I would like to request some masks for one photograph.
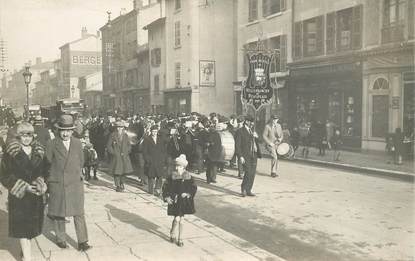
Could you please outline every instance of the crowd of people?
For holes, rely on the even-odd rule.
[[[65,228],[68,217],[73,217],[79,250],[84,251],[90,250],[84,207],[84,180],[98,179],[97,172],[100,163],[108,166],[108,174],[113,176],[115,192],[124,192],[126,175],[136,175],[139,186],[146,186],[148,193],[162,198],[168,205],[167,214],[173,217],[170,233],[170,241],[180,246],[184,245],[182,240],[183,230],[182,216],[195,213],[194,197],[198,188],[190,172],[197,174],[205,173],[207,183],[216,183],[217,173],[225,171],[225,165],[237,168],[238,178],[242,179],[241,186],[241,197],[254,197],[253,189],[258,159],[262,157],[260,139],[255,127],[255,118],[249,115],[225,117],[215,113],[208,115],[193,114],[136,116],[124,118],[115,116],[83,118],[70,115],[61,115],[56,121],[46,126],[40,115],[28,121],[15,121],[7,130],[7,134],[0,138],[0,144],[3,154],[0,166],[0,183],[8,189],[9,236],[20,239],[23,260],[31,260],[30,240],[41,233],[45,208],[47,204],[47,217],[53,221],[57,245],[61,248],[67,248]],[[294,156],[300,144],[303,145],[302,156],[307,158],[311,144],[316,144],[320,155],[324,155],[327,147],[333,150],[333,160],[339,160],[342,141],[339,129],[328,121],[325,125],[318,121],[315,125],[306,124],[290,129],[274,114],[266,125],[261,135],[265,148],[271,157],[270,177],[275,178],[279,176],[278,159],[281,155],[278,151],[280,144],[290,144],[290,156]]]

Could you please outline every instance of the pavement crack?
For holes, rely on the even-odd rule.
[[[118,245],[120,244],[104,230],[99,224],[95,223],[95,224],[104,234],[105,235],[113,241]]]
[[[36,245],[38,248],[40,252],[44,259],[48,259],[47,258],[44,252],[40,246],[40,245],[36,237],[35,239]],[[49,257],[50,259],[50,256]]]
[[[129,247],[130,253],[132,255],[138,259],[138,260],[142,260],[142,258],[135,253],[132,248],[133,247]]]

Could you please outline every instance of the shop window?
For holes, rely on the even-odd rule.
[[[284,11],[286,6],[286,0],[262,0],[262,5],[263,15],[264,17],[277,13]]]
[[[386,137],[387,131],[388,133],[389,111],[389,95],[373,95],[372,98],[372,137],[377,137],[382,138]]]
[[[181,83],[181,63],[175,63],[175,85],[176,87],[180,87]]]
[[[382,39],[382,43],[386,43],[400,41],[404,40],[404,31],[405,9],[407,8],[405,0],[384,0],[383,17]]]
[[[248,21],[250,22],[254,21],[258,19],[258,0],[249,0],[249,12]]]
[[[181,43],[180,27],[180,21],[176,21],[178,22],[175,22],[175,47],[180,47]]]

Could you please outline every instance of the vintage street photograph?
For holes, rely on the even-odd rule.
[[[415,261],[415,52],[415,0],[0,0],[0,261],[7,261],[285,261]]]

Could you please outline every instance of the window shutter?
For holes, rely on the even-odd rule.
[[[415,22],[414,17],[415,1],[413,0],[408,0],[408,35],[408,39],[414,39],[414,26]]]
[[[279,56],[280,62],[280,72],[282,72],[286,71],[287,55],[287,36],[285,35],[281,35],[280,38],[280,58]]]
[[[262,9],[263,17],[264,17],[268,16],[269,10],[269,1],[271,0],[262,0]]]
[[[323,54],[324,50],[324,16],[320,16],[316,18],[317,37],[316,42],[316,52],[319,56],[319,54]]]
[[[362,5],[358,5],[353,8],[352,30],[352,49],[360,49],[362,45]]]
[[[331,53],[335,52],[336,38],[336,12],[332,12],[327,14],[326,23],[326,51],[327,53]]]
[[[280,10],[281,12],[286,10],[286,0],[280,0]]]
[[[302,53],[302,22],[296,22],[294,25],[294,34],[293,49],[292,47],[293,53],[293,57],[296,58],[301,58],[303,54]]]

